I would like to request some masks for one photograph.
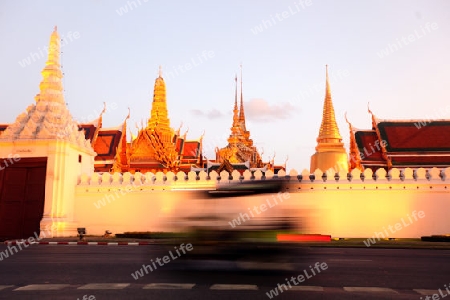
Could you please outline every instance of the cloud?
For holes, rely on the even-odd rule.
[[[194,116],[203,117],[205,117],[209,119],[214,119],[221,118],[224,114],[219,111],[220,110],[214,109],[210,110],[206,112],[202,111],[198,109],[194,109],[190,111]]]
[[[298,111],[296,107],[289,103],[288,102],[270,105],[266,100],[262,99],[252,99],[249,101],[244,103],[244,107],[245,113],[247,119],[256,122],[272,122],[278,120],[282,120],[287,119],[292,117],[292,115]]]

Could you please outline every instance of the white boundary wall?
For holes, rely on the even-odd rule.
[[[241,180],[249,180],[251,175],[248,171],[242,177],[235,171],[230,179],[227,172],[222,172],[219,181],[217,173],[211,172],[209,179],[206,173],[201,173],[198,178],[192,171],[188,176],[182,173],[176,175],[172,173],[123,174],[95,173],[91,176],[85,175],[81,176],[75,190],[74,220],[79,227],[85,227],[88,234],[101,235],[106,230],[110,230],[114,233],[121,233],[129,231],[171,231],[178,230],[187,224],[192,225],[187,219],[196,216],[219,216],[222,221],[204,221],[204,223],[231,227],[228,223],[246,213],[252,221],[243,222],[243,227],[264,218],[283,215],[291,217],[301,223],[302,232],[328,234],[334,237],[354,237],[417,238],[424,235],[450,234],[450,168],[440,170],[435,168],[427,170],[421,168],[416,170],[408,169],[401,170],[393,169],[387,174],[382,168],[373,175],[371,170],[366,170],[363,174],[354,169],[349,180],[346,172],[340,172],[338,178],[322,178],[322,173],[319,169],[312,175],[306,170],[299,174],[293,169],[287,177],[282,171],[278,176],[289,181],[284,192],[289,196],[275,206],[271,193],[254,196],[214,199],[200,199],[199,195],[219,184],[237,183]],[[266,203],[268,198],[273,207],[257,214],[253,207]],[[261,179],[261,172],[255,173],[255,179]],[[273,174],[268,172],[265,178],[273,178]],[[250,209],[253,213],[254,217],[250,217]]]

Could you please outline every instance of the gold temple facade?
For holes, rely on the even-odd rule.
[[[326,65],[326,89],[323,109],[322,120],[317,141],[316,152],[311,157],[310,172],[313,173],[317,169],[319,169],[324,172],[325,172],[332,168],[336,173],[342,170],[348,171],[348,157],[337,125],[331,94],[328,73],[328,68]]]
[[[261,156],[254,145],[253,141],[250,137],[250,133],[246,128],[246,124],[243,99],[242,84],[242,72],[241,72],[240,95],[240,106],[238,109],[238,90],[237,75],[235,78],[235,98],[233,112],[233,119],[230,136],[227,140],[228,141],[228,145],[220,149],[216,148],[216,163],[237,167],[237,165],[245,164],[246,168],[252,169],[253,168],[263,168],[265,165],[262,160]]]
[[[95,172],[139,172],[143,173],[150,172],[155,173],[160,171],[165,173],[169,171],[176,172],[180,171],[189,172],[192,167],[199,167],[202,163],[202,136],[197,140],[186,141],[186,134],[180,135],[180,129],[176,130],[170,127],[166,97],[166,87],[160,67],[159,74],[155,81],[153,99],[150,114],[150,118],[144,128],[139,129],[137,136],[128,141],[126,133],[127,129],[126,122],[129,116],[125,120],[122,125],[115,128],[101,128],[102,113],[99,119],[88,124],[82,124],[79,130],[84,130],[86,137],[90,139],[97,154],[95,161]]]

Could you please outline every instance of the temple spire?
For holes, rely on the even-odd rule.
[[[52,34],[51,34],[49,46],[48,51],[48,57],[44,68],[41,73],[43,78],[40,84],[40,93],[35,96],[36,102],[42,101],[57,102],[65,105],[63,94],[62,77],[63,77],[60,64],[60,38],[59,36],[56,25]]]
[[[166,98],[166,88],[164,80],[162,76],[162,68],[160,65],[158,77],[155,79],[153,100],[152,104],[150,120],[149,119],[147,128],[153,129],[157,126],[164,131],[170,132],[170,121],[168,117],[168,112]]]
[[[342,138],[339,131],[335,117],[335,113],[333,105],[329,81],[328,70],[328,65],[326,65],[326,87],[324,104],[323,109],[322,121],[319,133],[317,140],[318,143],[337,142],[341,142]]]
[[[243,101],[243,92],[242,85],[243,87],[242,80],[242,63],[240,66],[241,79],[240,77],[240,104],[239,117],[239,121],[241,125],[241,127],[244,132],[246,131],[245,118],[244,108]]]
[[[230,137],[228,139],[229,144],[235,144],[239,139],[238,134],[239,136],[239,125],[240,127],[239,120],[239,113],[237,101],[238,97],[237,73],[235,76],[235,98],[233,112],[233,120],[232,124]]]
[[[322,121],[319,132],[315,154],[311,156],[310,172],[312,173],[319,169],[323,172],[327,172],[331,176],[340,171],[348,171],[348,157],[336,122],[334,109],[332,101],[329,79],[328,72],[328,67],[326,64],[326,86],[324,103],[322,115]]]
[[[238,94],[237,77],[237,73],[235,76],[235,99],[233,113],[233,127],[234,127],[238,126],[239,116],[238,103],[237,105]]]
[[[51,35],[48,51],[48,57],[42,72],[43,79],[40,84],[40,91],[35,97],[36,103],[28,106],[26,110],[16,118],[0,136],[0,140],[7,140],[11,141],[20,140],[24,140],[59,141],[74,145],[83,151],[87,152],[94,156],[95,154],[90,141],[86,139],[84,132],[80,131],[79,124],[75,121],[67,107],[63,95],[63,89],[61,80],[63,76],[60,67],[60,38],[57,31],[56,25]]]

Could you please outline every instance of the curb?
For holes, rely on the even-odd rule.
[[[151,245],[154,243],[146,242],[36,242],[32,243],[28,242],[8,241],[6,241],[3,243],[9,246],[14,245],[24,245],[22,244],[29,245],[84,245],[105,246],[140,246]]]

